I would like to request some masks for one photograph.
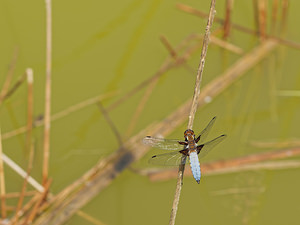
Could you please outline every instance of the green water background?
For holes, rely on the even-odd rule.
[[[159,40],[159,35],[165,35],[173,46],[192,33],[204,34],[206,21],[177,10],[174,1],[141,1],[135,0],[117,1],[53,1],[53,62],[52,85],[52,113],[58,112],[70,106],[100,94],[117,91],[115,96],[103,103],[106,107],[157,71],[168,53]],[[219,117],[209,137],[225,133],[229,137],[206,157],[203,162],[236,157],[258,152],[267,151],[249,146],[249,141],[283,141],[299,137],[300,97],[281,97],[277,95],[279,90],[300,90],[299,50],[288,47],[280,47],[212,102],[197,112],[193,129],[200,130],[215,116]],[[299,224],[300,194],[299,168],[282,170],[246,172],[203,177],[200,186],[190,177],[185,177],[176,224]],[[99,159],[108,155],[118,149],[118,142],[97,106],[92,105],[52,123],[51,137],[50,175],[53,180],[51,191],[57,193],[97,163]],[[0,0],[0,50],[0,84],[3,84],[15,47],[18,51],[14,81],[30,66],[34,71],[34,115],[38,117],[44,113],[45,59],[45,6],[43,1],[22,1]],[[176,180],[151,183],[148,178],[126,170],[110,185],[81,210],[108,224],[168,224]],[[196,72],[200,55],[199,50],[188,63],[194,73],[182,67],[171,70],[160,79],[150,98],[134,131],[138,132],[152,122],[161,120],[192,96]],[[0,109],[1,132],[5,133],[26,124],[26,88],[24,84]],[[242,56],[230,53],[214,45],[210,45],[206,61],[202,87],[220,74]],[[121,134],[125,134],[131,117],[144,92],[139,93],[109,113]],[[4,152],[25,169],[27,165],[28,154],[24,149],[24,134],[3,141]],[[232,18],[233,22],[255,29],[252,1],[235,1]],[[286,39],[300,41],[299,14],[300,1],[290,1]],[[37,127],[34,131],[36,151],[32,176],[41,182],[43,129]],[[258,43],[258,38],[233,30],[228,40],[248,52]],[[6,187],[8,192],[21,191],[22,180],[5,165]],[[208,13],[210,1],[186,1],[182,2]],[[131,166],[142,169],[152,167],[146,162],[155,150]],[[90,223],[75,215],[67,224],[73,225]],[[181,138],[187,124],[183,125],[172,133],[171,138]],[[216,7],[218,17],[224,17],[224,1],[218,1]],[[224,190],[237,190],[235,194],[216,194]],[[216,22],[213,29],[220,27]]]

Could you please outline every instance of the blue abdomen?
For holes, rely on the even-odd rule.
[[[196,152],[191,152],[189,156],[190,164],[193,176],[197,182],[199,184],[201,176],[200,164],[199,161],[198,156]]]

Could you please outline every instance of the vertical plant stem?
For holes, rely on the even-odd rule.
[[[50,143],[50,129],[51,115],[50,117],[51,109],[51,78],[52,44],[52,25],[51,4],[51,0],[45,0],[46,6],[46,76],[45,97],[45,114],[44,119],[45,117],[44,124],[44,140],[43,149],[44,153],[43,160],[43,184],[46,184],[48,177],[49,169],[49,165]]]
[[[264,41],[266,38],[266,28],[267,18],[266,20],[267,14],[267,1],[265,0],[259,0],[258,3],[258,13],[259,31],[261,41]]]
[[[285,36],[287,27],[287,21],[288,11],[289,1],[287,0],[283,0],[282,3],[281,21],[281,25],[280,29],[281,33],[280,34],[281,36]]]
[[[31,141],[30,146],[29,159],[27,171],[27,175],[24,179],[23,184],[20,195],[16,210],[14,219],[13,224],[13,225],[17,225],[18,224],[18,220],[21,213],[20,213],[24,199],[28,182],[32,168],[34,152],[34,147]]]
[[[24,200],[26,190],[29,177],[31,172],[33,160],[33,152],[32,135],[33,115],[33,72],[31,68],[28,68],[26,71],[28,88],[27,105],[27,124],[26,145],[26,150],[29,151],[29,160],[28,164],[27,175],[24,179],[23,184],[20,195],[16,210],[15,217],[13,223],[13,225],[17,225],[21,208]]]
[[[27,97],[27,126],[26,145],[26,150],[29,151],[31,146],[32,135],[33,119],[33,70],[30,68],[29,67],[26,71],[27,79],[28,92]]]
[[[6,204],[5,193],[6,195],[5,186],[5,182],[4,171],[3,160],[2,156],[3,156],[2,146],[2,142],[1,129],[0,130],[0,185],[1,203],[1,216],[2,218],[6,218],[7,214],[6,213]]]
[[[278,7],[278,0],[273,0],[272,9],[272,17],[271,30],[271,34],[276,35],[276,25],[278,18],[277,19]]]
[[[204,37],[203,40],[203,45],[201,53],[200,61],[198,69],[197,74],[195,85],[193,98],[190,112],[189,117],[188,125],[187,127],[188,129],[192,129],[196,111],[197,110],[198,100],[200,93],[200,87],[205,61],[207,51],[209,42],[210,31],[213,21],[215,13],[215,6],[216,0],[212,0],[211,3],[209,15]],[[176,189],[174,197],[169,223],[169,225],[175,225],[176,213],[177,215],[179,201],[182,187],[183,183],[183,176],[185,165],[185,163],[182,163],[179,167],[179,169],[177,179]],[[186,161],[186,156],[183,155],[181,160],[184,162]]]
[[[210,29],[212,25],[215,13],[215,4],[216,0],[212,0],[211,2],[211,6],[210,10],[207,24],[204,37],[203,40],[203,45],[201,54],[200,61],[198,68],[193,97],[191,109],[189,116],[189,120],[187,128],[192,130],[195,115],[197,107],[198,99],[200,92],[200,87],[205,61],[206,56],[209,42],[210,30]]]
[[[226,0],[226,4],[225,21],[223,26],[224,32],[223,36],[225,40],[226,39],[228,38],[230,34],[231,22],[231,13],[233,6],[233,4],[234,0]]]

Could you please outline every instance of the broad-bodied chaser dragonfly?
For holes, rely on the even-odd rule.
[[[143,139],[144,144],[148,145],[165,150],[169,150],[173,151],[163,154],[154,155],[149,161],[150,163],[158,165],[163,165],[176,166],[186,163],[186,158],[189,159],[192,172],[193,176],[199,185],[201,174],[199,158],[201,158],[204,156],[218,144],[226,138],[226,135],[222,135],[208,142],[204,142],[208,134],[216,119],[215,116],[209,123],[205,129],[196,137],[193,130],[189,129],[184,132],[185,140],[167,139],[158,138],[147,136]],[[183,158],[182,156],[189,156]]]

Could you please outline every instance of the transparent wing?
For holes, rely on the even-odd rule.
[[[182,160],[182,156],[184,156],[184,155],[177,151],[173,151],[175,152],[164,153],[166,154],[160,154],[152,156],[153,157],[149,159],[149,163],[156,165],[169,166],[177,166],[183,164],[185,164],[187,161],[188,156],[186,158]]]
[[[201,130],[201,133],[197,136],[196,141],[198,144],[199,140],[203,143],[205,140],[215,121],[216,119],[216,117],[213,117],[213,118],[206,127],[202,132]]]
[[[201,148],[200,151],[200,153],[198,155],[199,158],[203,158],[205,156],[218,144],[224,140],[227,136],[226,135],[222,135],[210,141],[205,143],[198,146],[197,147],[197,148]]]
[[[185,141],[182,141],[174,139],[170,139],[156,138],[148,136],[144,138],[143,141],[144,144],[149,145],[153,147],[158,148],[165,150],[182,150],[184,149],[184,145]]]

